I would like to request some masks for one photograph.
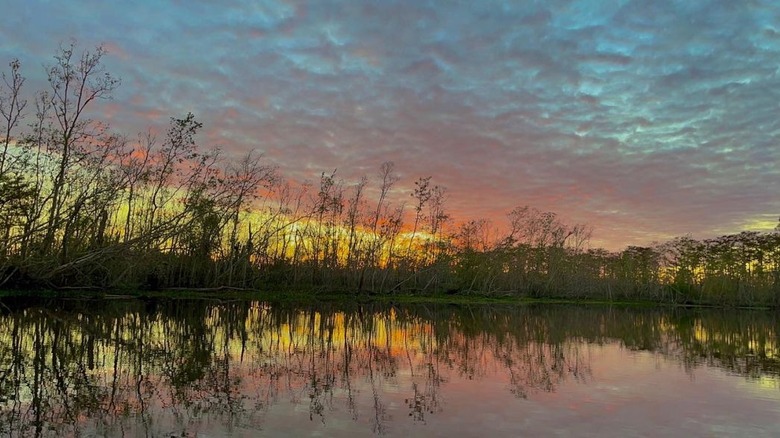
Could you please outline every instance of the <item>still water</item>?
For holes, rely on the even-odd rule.
[[[56,300],[36,301],[4,298],[0,306],[0,436],[252,437],[257,436],[641,436],[780,436],[779,319],[774,313],[727,310],[658,310],[576,306],[325,304],[285,304],[244,301],[180,300]]]

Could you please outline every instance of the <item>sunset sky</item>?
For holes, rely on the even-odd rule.
[[[511,208],[524,205],[557,212],[567,222],[586,222],[594,227],[593,244],[613,249],[689,234],[701,238],[749,229],[768,230],[776,225],[780,203],[780,1],[766,0],[421,1],[340,0],[231,2],[189,1],[66,1],[0,0],[0,59],[4,72],[10,59],[20,58],[28,92],[46,87],[43,65],[50,64],[59,44],[75,38],[84,49],[103,43],[108,50],[107,69],[123,80],[112,101],[100,103],[98,117],[108,119],[115,130],[130,135],[149,129],[164,129],[170,116],[181,117],[191,110],[205,126],[201,144],[221,146],[230,157],[256,149],[293,181],[313,180],[334,169],[347,181],[375,175],[382,161],[394,161],[401,179],[396,199],[408,200],[415,179],[426,176],[448,189],[448,209],[458,221],[486,217],[502,227]]]

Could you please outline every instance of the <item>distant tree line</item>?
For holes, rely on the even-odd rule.
[[[457,223],[446,209],[447,192],[428,177],[418,178],[407,202],[391,202],[398,179],[392,162],[383,162],[376,175],[347,183],[334,172],[322,173],[314,183],[295,184],[282,178],[278,169],[251,152],[239,160],[223,158],[218,148],[202,149],[195,140],[202,126],[191,113],[171,120],[164,135],[142,134],[133,139],[112,132],[106,122],[88,117],[121,83],[103,67],[104,48],[80,51],[74,42],[60,48],[47,70],[48,88],[26,99],[20,62],[11,61],[0,91],[0,287],[11,288],[262,288],[295,288],[362,293],[446,293],[659,301],[677,303],[772,305],[780,303],[780,233],[747,232],[701,241],[685,237],[650,247],[629,247],[620,253],[589,248],[590,229],[582,224],[566,225],[555,214],[521,206],[510,212],[505,233],[485,219]]]

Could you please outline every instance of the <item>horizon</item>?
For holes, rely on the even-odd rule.
[[[90,2],[59,4],[11,1],[6,8],[15,22],[0,28],[3,72],[14,57],[22,62],[26,96],[46,87],[44,65],[51,64],[58,45],[75,38],[81,50],[104,44],[106,70],[123,80],[112,100],[97,103],[95,117],[109,122],[112,130],[131,136],[148,129],[162,131],[171,118],[193,112],[204,125],[198,144],[219,146],[234,159],[255,149],[294,183],[313,179],[336,168],[347,184],[376,174],[382,162],[393,161],[400,177],[397,201],[408,199],[417,178],[432,176],[431,183],[447,188],[446,210],[458,221],[487,218],[496,226],[505,225],[508,211],[523,205],[557,213],[566,223],[586,223],[593,228],[592,246],[615,250],[686,235],[701,239],[748,230],[770,231],[777,225],[780,203],[775,193],[780,181],[777,108],[780,92],[776,61],[780,46],[780,30],[773,27],[771,17],[780,15],[780,5],[758,1],[747,4],[711,0],[694,7],[685,2],[550,2],[538,7],[491,2],[448,8],[417,6],[415,2],[364,2],[350,9],[345,2],[267,2],[250,12],[251,2],[233,9],[201,4],[119,5]]]

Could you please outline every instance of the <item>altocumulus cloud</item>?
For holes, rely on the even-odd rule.
[[[6,0],[0,33],[0,59],[21,58],[31,87],[45,85],[40,65],[49,63],[58,42],[76,38],[84,46],[104,43],[109,50],[108,68],[123,79],[123,85],[101,115],[110,118],[114,128],[129,134],[167,124],[167,118],[192,111],[207,125],[205,142],[221,145],[230,155],[260,149],[293,179],[311,179],[336,167],[345,179],[374,174],[381,161],[395,160],[408,192],[415,177],[433,175],[435,182],[449,188],[451,210],[459,218],[491,217],[500,225],[506,212],[516,205],[530,204],[594,226],[596,242],[614,248],[689,233],[698,237],[771,226],[780,210],[777,189],[780,185],[779,110],[780,4],[770,0],[652,1],[351,1],[347,0],[232,2],[230,7],[207,1],[135,2],[47,2]]]

